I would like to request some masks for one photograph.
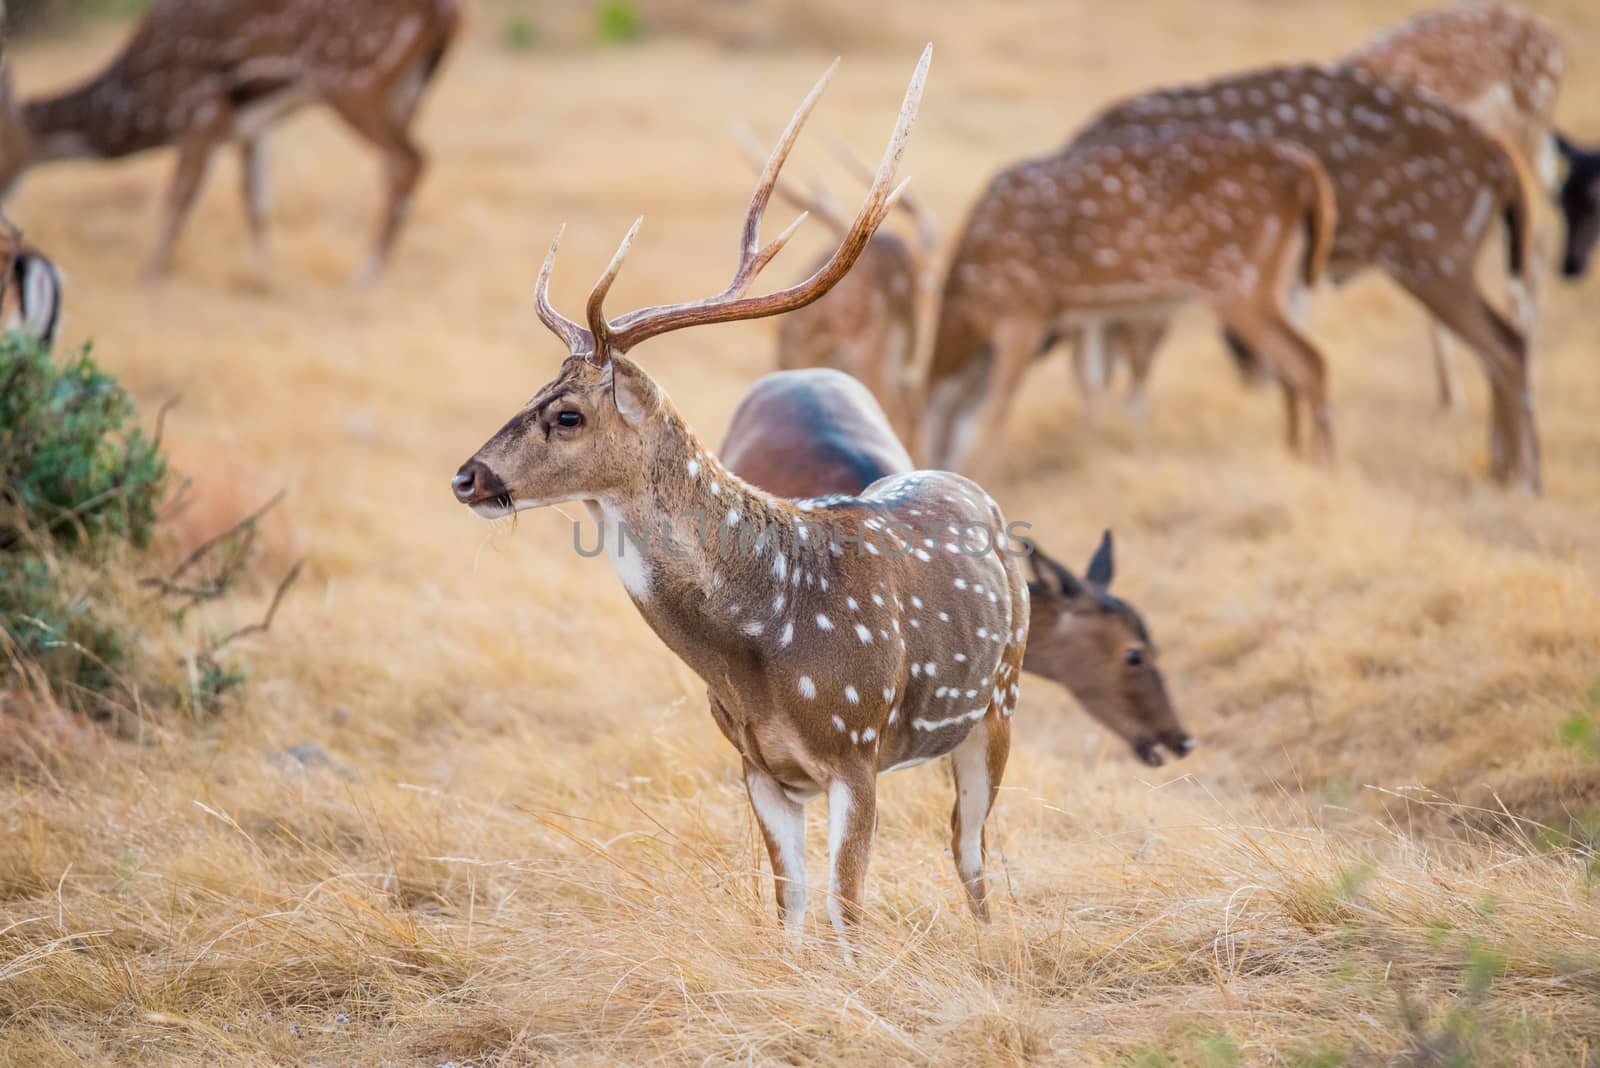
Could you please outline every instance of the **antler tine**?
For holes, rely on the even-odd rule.
[[[614,350],[625,352],[650,337],[689,326],[765,317],[799,308],[824,296],[854,265],[876,229],[904,190],[904,184],[890,188],[917,113],[932,54],[931,43],[923,52],[906,91],[899,116],[871,188],[854,221],[832,256],[812,276],[793,286],[762,297],[738,297],[760,266],[764,266],[793,231],[793,226],[766,249],[756,249],[760,214],[772,192],[775,176],[828,75],[804,101],[774,153],[752,200],[745,226],[740,269],[727,289],[715,296],[697,301],[642,309],[610,322],[610,343]]]
[[[586,308],[590,332],[594,339],[597,361],[604,364],[609,357],[611,333],[610,325],[604,316],[603,303],[643,222],[643,216],[639,216],[634,222],[623,238],[607,267],[592,290]]]
[[[907,190],[900,200],[899,205],[911,218],[916,228],[919,250],[925,255],[930,254],[937,249],[938,236],[936,219],[919,198]],[[870,168],[843,138],[834,137],[829,140],[834,157],[862,181],[871,182],[874,176]]]
[[[544,325],[564,341],[571,355],[589,356],[598,351],[593,335],[575,322],[565,317],[553,308],[548,299],[548,286],[557,252],[565,230],[564,223],[554,236],[536,281],[535,292],[536,311]]]
[[[820,181],[813,181],[814,191],[807,193],[797,182],[792,182],[786,174],[779,174],[776,186],[777,193],[793,207],[807,214],[814,214],[838,234],[846,233],[849,225],[836,211]],[[735,138],[747,160],[759,175],[763,173],[765,164],[758,141],[748,123],[740,122],[735,126]]]

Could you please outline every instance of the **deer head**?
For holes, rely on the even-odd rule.
[[[832,256],[803,282],[765,296],[745,296],[756,275],[776,256],[806,216],[802,214],[769,245],[760,244],[759,227],[781,170],[805,122],[837,66],[836,60],[803,100],[764,167],[744,219],[738,267],[722,292],[701,300],[646,308],[609,320],[602,307],[642,221],[636,221],[589,296],[586,327],[562,316],[548,302],[548,285],[560,239],[558,232],[538,278],[534,299],[541,321],[567,344],[569,355],[556,379],[542,389],[458,471],[451,485],[457,498],[483,517],[494,518],[523,509],[576,500],[595,501],[639,491],[642,486],[670,483],[651,467],[657,454],[651,440],[662,432],[664,395],[650,377],[624,355],[636,345],[659,334],[698,325],[766,317],[799,308],[821,297],[848,272],[902,191],[891,185],[918,105],[932,50],[925,50],[908,87],[897,124],[866,199]]]
[[[1567,172],[1559,191],[1559,202],[1566,228],[1566,238],[1561,270],[1565,277],[1578,278],[1586,271],[1590,257],[1600,236],[1600,152],[1586,150],[1558,134],[1556,138],[1557,146],[1567,165]]]
[[[1024,655],[1024,669],[1053,678],[1067,686],[1093,716],[1124,739],[1148,766],[1161,766],[1163,746],[1181,758],[1191,751],[1195,741],[1183,728],[1172,706],[1158,665],[1156,648],[1138,611],[1108,592],[1114,573],[1112,535],[1107,530],[1082,580],[1061,564],[1035,549],[1029,558],[1035,578],[1029,585],[1032,608],[1031,638]]]

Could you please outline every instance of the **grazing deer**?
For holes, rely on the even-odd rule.
[[[779,320],[777,364],[783,371],[828,366],[845,372],[862,381],[885,410],[896,433],[908,441],[915,430],[913,369],[918,345],[919,305],[928,289],[937,236],[933,218],[907,190],[898,203],[916,224],[917,240],[913,245],[885,229],[875,233],[852,271],[822,299]],[[780,178],[776,192],[792,205],[821,219],[837,236],[847,232],[849,225],[819,186],[811,193],[785,178]],[[742,131],[741,144],[754,166],[760,167],[764,159],[748,131]],[[840,156],[852,170],[871,172],[860,160],[841,148]]]
[[[978,485],[949,472],[915,472],[877,482],[861,495],[794,502],[755,488],[731,473],[688,427],[662,388],[626,354],[649,338],[681,328],[779,314],[815,301],[845,276],[894,202],[890,186],[924,83],[931,46],[916,67],[892,138],[865,202],[833,255],[810,278],[765,297],[743,295],[794,229],[762,248],[758,229],[781,167],[828,76],[805,99],[772,153],[747,210],[736,273],[724,291],[705,299],[644,309],[608,320],[603,304],[639,226],[631,230],[588,298],[587,328],[556,313],[546,298],[555,245],[535,285],[537,311],[570,352],[559,373],[461,468],[452,482],[456,498],[486,518],[565,501],[584,501],[596,522],[617,535],[608,551],[630,597],[656,634],[707,683],[712,717],[743,758],[746,786],[774,868],[779,914],[798,934],[806,898],[804,804],[821,793],[828,795],[831,919],[848,956],[861,911],[864,880],[876,820],[875,777],[882,772],[950,754],[957,784],[952,847],[973,914],[986,917],[982,828],[1005,766],[1027,631],[1027,588],[1018,562],[1005,552],[972,552],[971,531],[1004,529],[1003,515]]]
[[[1529,207],[1524,180],[1516,161],[1493,135],[1428,92],[1384,82],[1361,68],[1302,65],[1266,69],[1205,83],[1154,91],[1118,104],[1097,118],[1063,151],[1070,156],[1091,145],[1149,139],[1161,142],[1188,130],[1223,130],[1293,143],[1314,154],[1334,183],[1338,221],[1328,273],[1338,283],[1371,266],[1383,270],[1478,356],[1486,371],[1492,396],[1490,462],[1493,478],[1538,492],[1540,481],[1539,451],[1529,381],[1527,336],[1484,299],[1474,271],[1478,254],[1492,226],[1505,227],[1508,271],[1515,305],[1531,307],[1533,262],[1529,253]]]
[[[114,158],[169,145],[177,148],[177,160],[148,277],[166,273],[173,246],[196,197],[213,151],[230,140],[239,142],[247,217],[258,257],[264,254],[266,206],[265,141],[268,129],[288,113],[311,102],[325,104],[383,155],[388,201],[362,277],[373,280],[387,260],[425,162],[409,131],[419,98],[445,54],[461,20],[456,0],[207,0],[156,0],[120,53],[94,79],[58,95],[25,101],[20,112],[20,159],[7,159],[0,172],[60,159]]]
[[[1506,3],[1466,3],[1423,13],[1399,24],[1345,59],[1383,79],[1424,89],[1471,115],[1518,152],[1525,167],[1557,201],[1567,230],[1561,270],[1570,278],[1583,274],[1600,232],[1600,152],[1578,146],[1555,127],[1554,108],[1565,66],[1563,45],[1557,32],[1545,20]],[[1565,179],[1558,174],[1557,155],[1568,165]]]
[[[1314,454],[1325,459],[1333,453],[1323,357],[1285,310],[1286,294],[1318,280],[1333,234],[1333,195],[1323,171],[1306,151],[1285,143],[1260,141],[1219,131],[1187,131],[1165,139],[1104,143],[1012,166],[993,179],[974,207],[955,251],[945,282],[930,369],[923,439],[933,466],[984,472],[1000,441],[1000,431],[1028,364],[1063,332],[1082,331],[1089,344],[1100,344],[1106,324],[1148,317],[1163,320],[1189,299],[1203,300],[1272,362],[1284,387],[1289,447],[1299,448],[1299,407],[1311,409]]]
[[[1549,194],[1558,190],[1557,144],[1570,161],[1585,155],[1560,136],[1554,125],[1554,108],[1564,66],[1563,47],[1555,30],[1543,20],[1505,3],[1472,3],[1421,13],[1386,31],[1343,61],[1387,81],[1423,89],[1468,115],[1501,140],[1519,157],[1519,161]],[[1439,401],[1446,409],[1459,406],[1460,394],[1448,333],[1436,319],[1431,327]],[[1586,217],[1600,219],[1600,206],[1563,203],[1570,257],[1573,237]],[[1516,309],[1521,329],[1532,330],[1534,312],[1529,293],[1526,306]],[[1543,239],[1535,240],[1542,261]]]
[[[1029,583],[1029,638],[1022,661],[1023,670],[1047,677],[1070,690],[1087,712],[1130,745],[1140,760],[1153,767],[1163,764],[1162,745],[1179,758],[1187,755],[1195,744],[1172,708],[1157,660],[1157,652],[1140,612],[1108,591],[1113,575],[1112,541],[1108,530],[1082,579],[1036,548],[1028,555],[1035,579]],[[774,372],[754,383],[737,406],[720,453],[725,467],[744,480],[783,498],[859,495],[878,480],[910,473],[915,466],[874,396],[855,378],[829,368]]]

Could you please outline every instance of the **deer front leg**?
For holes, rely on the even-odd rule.
[[[970,907],[976,919],[982,922],[989,920],[984,862],[986,848],[984,824],[997,794],[1009,752],[1010,736],[1009,723],[996,710],[992,710],[950,754],[957,796],[952,811],[952,851],[958,874],[966,890]]]
[[[805,817],[803,805],[792,800],[772,776],[746,760],[744,770],[748,794],[764,838],[773,872],[778,915],[792,941],[798,941],[802,932],[807,896],[805,850]]]
[[[876,820],[875,778],[872,768],[860,766],[843,770],[829,785],[828,796],[830,881],[828,907],[830,919],[847,962],[851,962],[855,930],[861,921],[865,879]]]
[[[204,114],[204,121],[185,133],[177,144],[177,161],[169,187],[156,247],[144,271],[145,281],[153,281],[166,274],[170,267],[172,250],[191,210],[204,178],[211,155],[231,120],[225,104],[213,103],[201,107],[197,114]]]
[[[241,192],[251,239],[252,256],[257,271],[264,271],[267,263],[266,238],[267,194],[266,156],[264,143],[265,133],[239,141]]]
[[[396,238],[409,210],[410,198],[424,167],[424,157],[403,126],[397,124],[384,100],[377,94],[368,94],[358,97],[342,97],[330,101],[331,106],[354,131],[366,139],[382,154],[386,187],[386,205],[370,253],[357,277],[362,285],[375,282],[384,269]]]

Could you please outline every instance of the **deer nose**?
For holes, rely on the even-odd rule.
[[[480,485],[488,481],[489,474],[485,465],[476,460],[468,460],[458,471],[451,483],[454,494],[458,501],[465,503],[478,496]]]

